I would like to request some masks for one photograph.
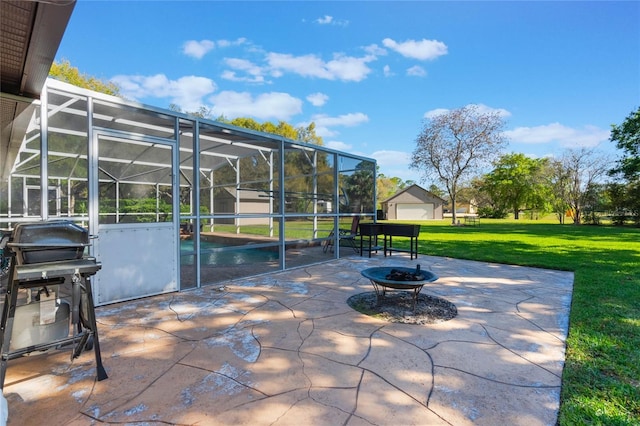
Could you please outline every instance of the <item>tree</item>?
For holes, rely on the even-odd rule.
[[[452,223],[456,224],[456,198],[461,187],[485,166],[498,156],[505,143],[503,132],[505,124],[503,120],[497,112],[482,113],[476,105],[469,105],[462,108],[454,110],[435,116],[426,122],[416,141],[417,145],[412,155],[412,161],[410,167],[422,171],[424,178],[433,177],[442,183],[445,187],[450,199],[452,212]]]
[[[583,195],[582,222],[587,224],[598,225],[600,224],[600,214],[607,209],[609,203],[607,189],[606,185],[602,183],[594,183],[589,185]]]
[[[636,225],[640,224],[640,106],[636,111],[631,113],[621,125],[613,125],[610,140],[616,143],[617,148],[623,150],[623,157],[619,159],[615,168],[609,171],[610,176],[616,175],[621,176],[627,181],[623,185],[621,182],[619,187],[610,187],[610,193],[616,201],[615,206],[614,222],[618,224],[624,224],[627,215],[631,215],[635,221]]]
[[[374,172],[373,168],[369,167],[371,163],[363,161],[355,166],[355,171],[349,175],[345,175],[341,186],[346,193],[350,203],[348,211],[353,212],[362,213],[373,207],[373,188],[370,184],[372,180]]]
[[[477,207],[477,212],[479,216],[489,218],[497,218],[501,219],[507,217],[507,208],[504,204],[503,200],[494,199],[489,190],[486,190],[486,184],[485,182],[486,176],[475,177],[471,182],[470,194],[473,199],[475,204]]]
[[[556,215],[560,224],[564,224],[566,213],[571,209],[569,204],[570,178],[569,173],[565,168],[562,162],[557,160],[550,163],[550,180],[552,196],[551,198],[552,206],[552,210]]]
[[[261,123],[250,117],[239,117],[232,120],[228,120],[223,116],[219,116],[215,121],[231,124],[235,126],[268,133],[275,134],[297,141],[318,145],[323,145],[323,141],[322,137],[316,134],[316,129],[314,121],[306,126],[295,127],[287,122],[280,121],[276,124],[268,121]]]
[[[614,225],[623,225],[626,219],[627,203],[626,185],[618,182],[611,182],[607,185],[608,205],[608,209],[611,213],[612,221]]]
[[[435,184],[431,184],[427,189],[428,191],[437,196],[443,199],[446,197],[446,192],[444,191],[436,185]]]
[[[206,119],[211,119],[212,115],[212,110],[205,106],[201,106],[195,111],[185,112],[185,113],[194,117]],[[180,107],[180,106],[174,103],[170,103],[168,109],[172,111],[179,112],[183,112]]]
[[[381,208],[381,202],[386,200],[391,197],[399,191],[407,187],[408,186],[406,182],[402,181],[402,179],[398,177],[388,177],[381,173],[376,175],[376,188],[377,192],[376,196],[377,204],[376,208],[378,209]]]
[[[544,173],[548,159],[536,159],[528,157],[520,153],[505,154],[496,162],[493,170],[485,176],[483,189],[489,193],[492,199],[501,205],[508,206],[514,215],[514,219],[519,219],[519,212],[523,209],[529,209],[535,211],[546,211],[546,195],[549,191]]]
[[[623,156],[617,163],[617,167],[609,171],[611,175],[621,174],[629,181],[633,181],[640,178],[640,107],[635,111],[630,114],[621,125],[612,125],[610,140],[616,143],[617,148],[624,151]]]
[[[102,80],[96,77],[81,73],[77,68],[72,66],[68,60],[63,60],[60,63],[56,62],[53,63],[49,72],[49,76],[55,79],[80,87],[115,96],[120,96],[120,87],[116,84],[112,82]]]
[[[297,135],[297,140],[307,143],[318,145],[323,145],[323,141],[322,137],[316,134],[316,130],[315,123],[313,122],[306,127],[302,126],[296,127]]]
[[[627,185],[627,204],[629,209],[632,214],[634,222],[636,226],[640,226],[640,180],[637,180]]]
[[[640,180],[630,183],[610,182],[606,187],[606,192],[608,204],[608,208],[612,216],[612,220],[615,225],[624,225],[627,219],[633,219],[636,225],[640,225]]]
[[[582,220],[583,209],[589,202],[589,195],[593,190],[593,186],[599,183],[599,179],[606,173],[606,167],[609,163],[608,159],[594,150],[586,148],[576,149],[567,150],[560,161],[561,164],[557,171],[563,175],[564,186],[563,190],[566,204],[572,216],[574,224],[580,224]]]

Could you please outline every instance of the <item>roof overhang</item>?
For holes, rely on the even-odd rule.
[[[1,131],[0,138],[0,178],[7,178],[26,131],[26,127],[33,113],[34,101],[38,100],[73,10],[77,0],[50,0],[46,2],[2,0],[0,4],[0,112]]]

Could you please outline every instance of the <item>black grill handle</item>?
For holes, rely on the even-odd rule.
[[[11,242],[6,245],[11,248],[27,248],[46,249],[69,248],[87,247],[91,245],[87,243],[21,243]]]

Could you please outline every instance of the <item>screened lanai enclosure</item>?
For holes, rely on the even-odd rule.
[[[71,220],[87,228],[94,238],[89,250],[103,265],[93,280],[96,305],[192,288],[248,276],[302,266],[354,252],[341,247],[333,228],[350,228],[354,215],[375,220],[375,161],[313,145],[171,111],[146,106],[48,79],[39,100],[26,101],[13,123],[12,136],[1,160],[0,201],[0,228],[10,229],[20,222],[62,219]],[[331,237],[335,250],[323,250],[322,244]]]

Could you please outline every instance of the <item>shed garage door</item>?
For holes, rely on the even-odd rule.
[[[397,204],[396,209],[396,218],[399,220],[427,220],[434,219],[434,203],[425,203],[423,204]]]

